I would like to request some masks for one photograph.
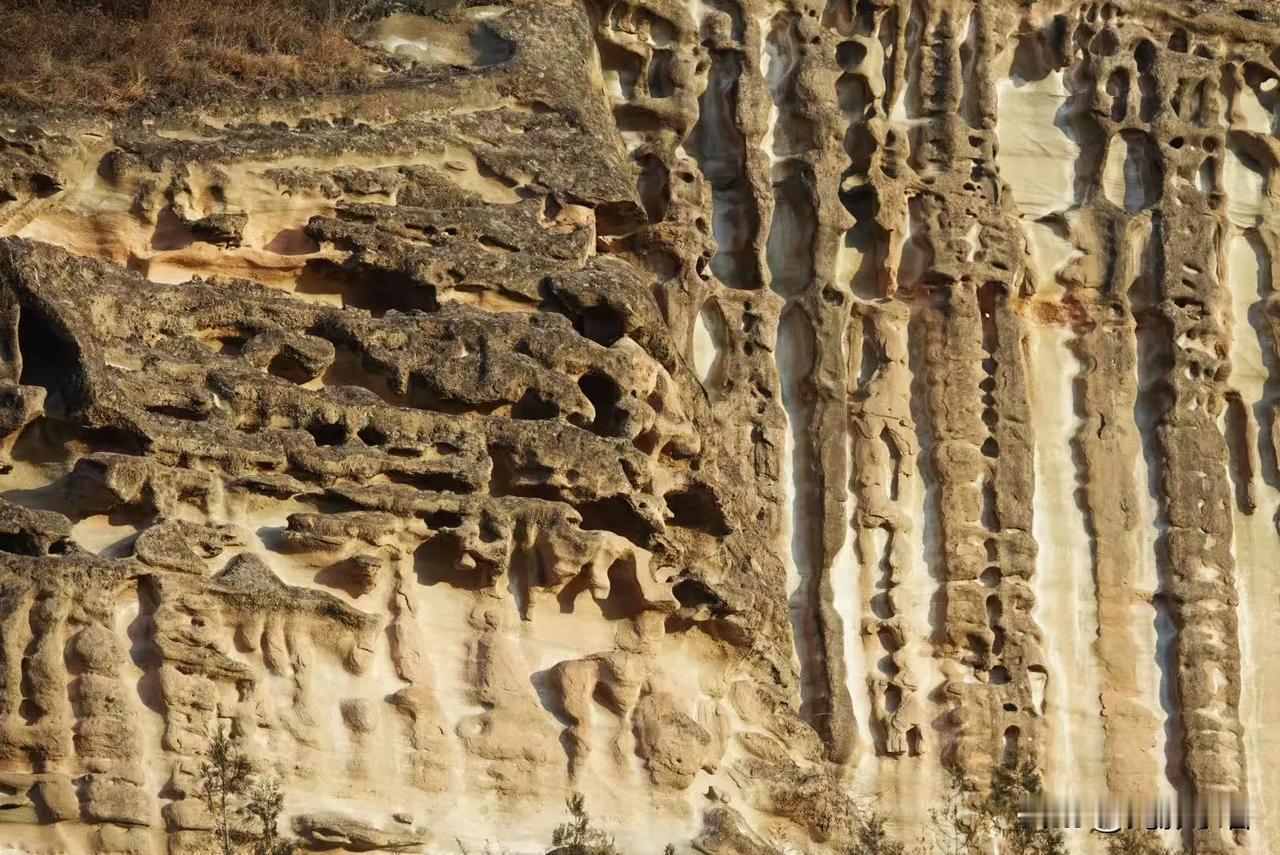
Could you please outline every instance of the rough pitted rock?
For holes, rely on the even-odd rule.
[[[572,791],[625,853],[845,852],[871,804],[912,845],[949,791],[977,806],[1001,764],[1033,763],[1049,794],[1126,797],[1243,793],[1254,809],[1251,831],[1190,830],[1179,840],[1196,853],[1267,853],[1280,845],[1280,687],[1277,681],[1280,520],[1280,8],[1261,0],[500,0],[406,5],[370,23],[369,42],[415,72],[363,90],[141,117],[7,109],[0,135],[0,850],[145,853],[217,851],[198,773],[219,729],[287,794],[281,828],[312,850],[449,852],[491,841],[515,852],[546,852]],[[1098,836],[1069,832],[1068,851],[1102,852]]]

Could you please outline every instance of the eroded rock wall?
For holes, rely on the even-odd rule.
[[[285,789],[286,821],[308,847],[444,851],[494,840],[515,852],[542,852],[573,790],[627,852],[841,852],[868,797],[913,844],[953,778],[980,795],[1000,763],[1031,760],[1054,796],[1248,793],[1254,830],[1186,834],[1194,852],[1269,852],[1280,843],[1276,752],[1280,477],[1276,416],[1280,14],[1267,2],[861,0],[516,0],[387,17],[368,36],[414,69],[374,90],[145,119],[13,113],[0,128],[0,378],[5,456],[0,496],[0,845],[42,851],[213,852],[197,771],[219,727]],[[1069,834],[1070,851],[1102,851],[1102,840]]]

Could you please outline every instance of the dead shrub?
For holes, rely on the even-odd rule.
[[[0,0],[0,100],[25,108],[96,109],[117,113],[139,108],[155,111],[175,106],[201,104],[234,97],[267,98],[340,89],[372,81],[377,57],[352,39],[360,17],[372,8],[368,0],[107,0]]]

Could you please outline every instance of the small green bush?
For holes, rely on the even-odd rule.
[[[1153,831],[1145,829],[1129,829],[1107,835],[1107,855],[1181,855],[1182,851],[1181,847],[1175,850],[1165,846],[1159,837]]]
[[[207,758],[202,762],[198,778],[202,794],[214,821],[214,833],[222,855],[235,855],[243,851],[250,851],[255,855],[287,855],[294,850],[292,843],[278,834],[278,822],[284,808],[284,796],[279,784],[274,778],[253,775],[250,761],[240,752],[227,729],[220,727],[211,738]],[[242,851],[241,844],[247,840],[250,848]]]
[[[555,829],[552,840],[553,847],[550,851],[558,855],[620,855],[612,836],[601,830],[594,827],[585,807],[585,797],[580,793],[575,792],[566,802],[570,815],[570,820]]]

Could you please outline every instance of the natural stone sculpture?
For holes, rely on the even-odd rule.
[[[387,80],[323,95],[139,115],[5,108],[0,137],[0,851],[214,852],[197,776],[212,734],[220,728],[286,792],[285,824],[307,850],[443,852],[496,840],[514,852],[544,852],[572,791],[625,852],[843,852],[870,798],[896,835],[914,844],[953,778],[977,805],[1000,764],[1031,762],[1053,796],[1247,794],[1252,830],[1188,829],[1180,840],[1197,853],[1269,852],[1280,846],[1279,694],[1276,559],[1280,554],[1280,303],[1280,7],[1257,0],[499,0],[378,4],[364,38],[390,62]],[[1101,851],[1084,830],[1067,834],[1069,851]]]

